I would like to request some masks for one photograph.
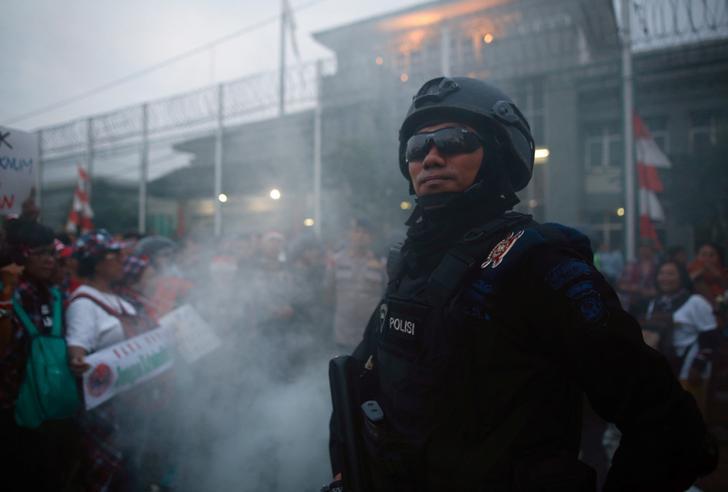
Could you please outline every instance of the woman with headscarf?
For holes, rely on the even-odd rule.
[[[658,295],[648,303],[643,322],[643,335],[646,343],[664,354],[670,362],[676,375],[684,387],[693,394],[700,405],[704,408],[705,382],[709,378],[712,355],[719,339],[716,321],[711,304],[701,295],[693,293],[689,275],[683,266],[671,259],[660,264],[656,270],[655,283]]]
[[[88,368],[84,358],[89,354],[105,348],[142,333],[154,327],[153,321],[141,315],[133,305],[115,293],[115,284],[123,278],[123,265],[122,244],[116,241],[103,229],[80,236],[75,245],[75,254],[78,260],[78,273],[82,283],[72,294],[66,313],[67,329],[67,339],[71,369],[80,377]],[[134,443],[133,425],[125,425],[122,419],[132,421],[133,417],[126,405],[122,410],[117,397],[85,413],[82,420],[88,460],[85,464],[86,487],[90,490],[104,490],[128,486],[129,459]]]

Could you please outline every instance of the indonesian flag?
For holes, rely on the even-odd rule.
[[[89,201],[88,195],[89,177],[86,171],[80,166],[78,167],[79,179],[75,192],[74,190],[73,204],[67,220],[66,231],[71,234],[82,234],[90,231],[94,229],[93,220],[93,213]]]
[[[657,194],[663,192],[664,188],[657,169],[666,169],[671,167],[671,163],[656,143],[641,118],[635,114],[634,119],[635,142],[637,157],[637,168],[639,189],[640,211],[640,237],[653,240],[659,244],[654,222],[662,222],[666,219]]]

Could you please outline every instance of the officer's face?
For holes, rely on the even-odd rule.
[[[439,151],[435,145],[431,145],[428,154],[421,160],[408,162],[410,177],[417,196],[446,192],[462,192],[473,184],[481,164],[483,156],[484,148],[480,147],[473,152],[448,155]],[[466,125],[452,122],[446,122],[421,128],[417,133],[428,133],[444,128],[464,128],[475,131]]]

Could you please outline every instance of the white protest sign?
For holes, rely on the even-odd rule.
[[[0,126],[0,215],[20,214],[22,203],[30,194],[31,189],[34,185],[36,168],[38,164],[38,145],[37,136],[34,134]]]
[[[92,367],[83,375],[83,385],[86,409],[92,409],[116,395],[129,389],[144,381],[148,380],[172,367],[174,351],[174,339],[169,329],[161,327],[111,346],[87,356],[85,360]]]
[[[178,352],[186,362],[192,363],[221,346],[221,341],[210,326],[198,313],[194,308],[186,304],[163,316],[159,321],[161,326],[174,332],[176,337]]]

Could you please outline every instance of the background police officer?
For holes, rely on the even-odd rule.
[[[591,263],[592,253],[587,238],[576,231],[556,224],[542,225],[509,210],[518,202],[515,192],[527,186],[533,167],[534,144],[528,123],[508,96],[482,81],[459,77],[431,79],[417,92],[400,130],[400,168],[418,199],[403,247],[390,257],[388,290],[356,351],[360,400],[375,400],[385,415],[383,420],[361,420],[372,491],[469,490],[506,491],[559,490],[594,490],[594,472],[578,461],[581,397],[584,392],[599,415],[619,426],[624,436],[603,489],[611,491],[681,491],[715,467],[717,457],[695,402],[676,382],[664,358],[643,343],[637,322],[623,311],[615,294]],[[333,473],[345,470],[344,445],[334,417],[331,439]]]

